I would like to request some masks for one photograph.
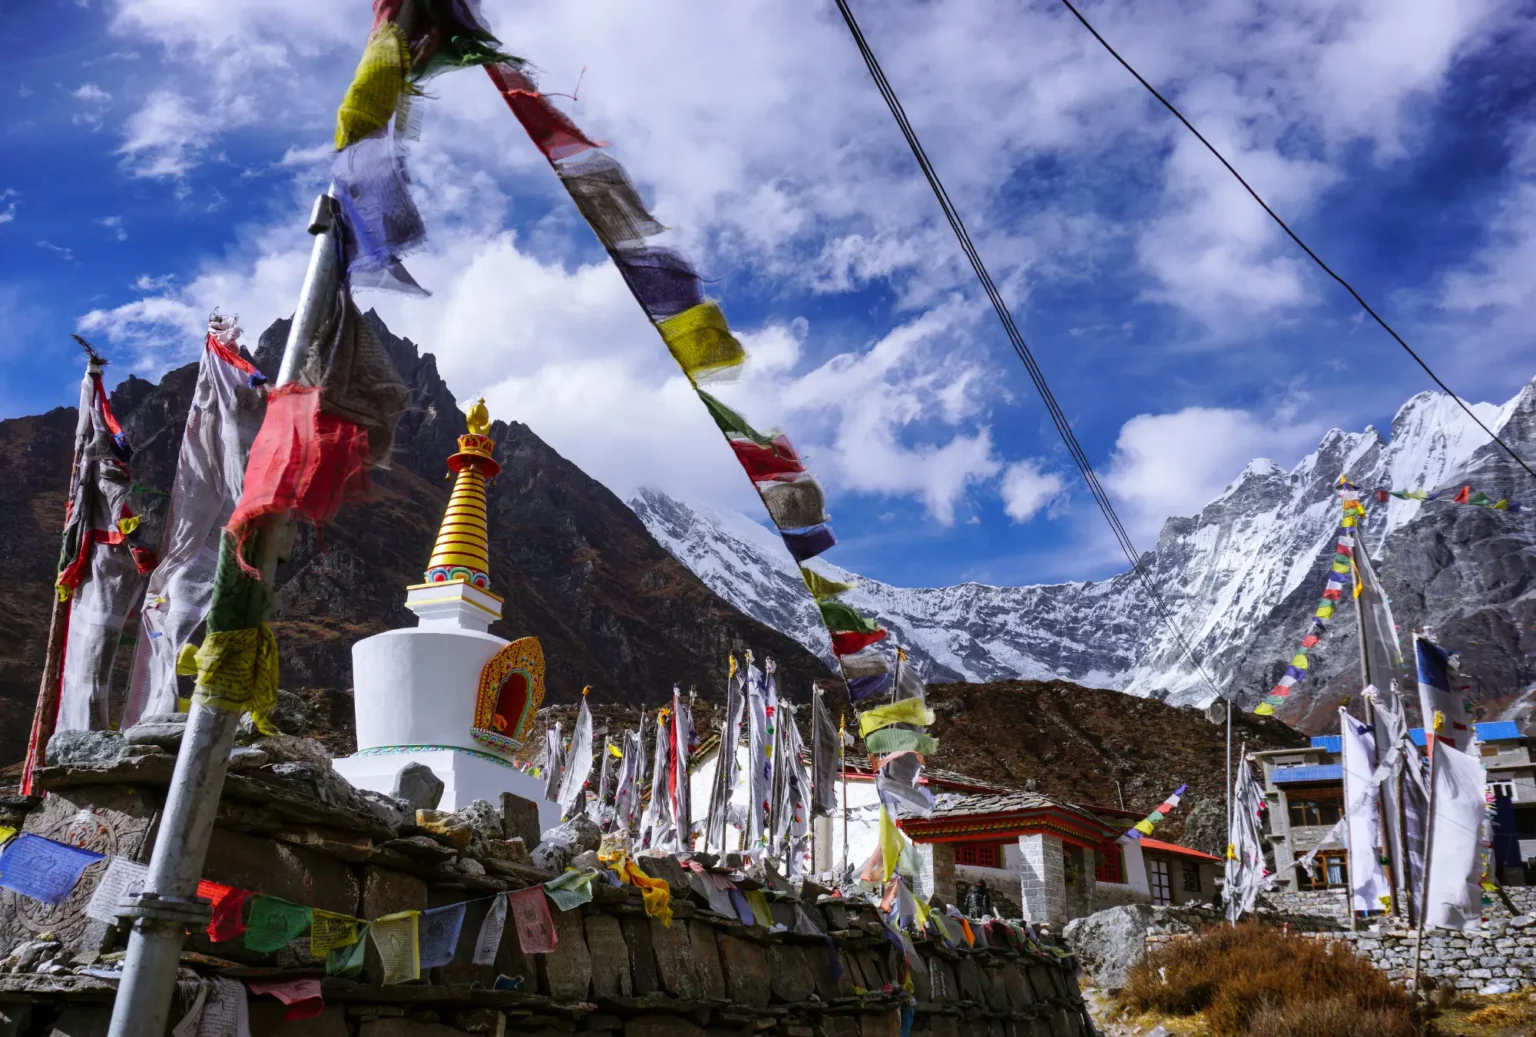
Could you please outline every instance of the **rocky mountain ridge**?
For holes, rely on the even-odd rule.
[[[1360,432],[1329,431],[1313,452],[1288,471],[1265,459],[1254,460],[1199,514],[1168,519],[1144,561],[1174,618],[1220,691],[1250,709],[1272,686],[1297,648],[1325,580],[1339,514],[1335,481],[1344,472],[1367,494],[1364,540],[1391,595],[1405,653],[1411,651],[1409,631],[1427,625],[1441,643],[1461,651],[1473,694],[1490,716],[1520,701],[1536,680],[1536,598],[1529,594],[1536,568],[1536,523],[1531,516],[1438,502],[1377,501],[1368,492],[1378,487],[1433,490],[1468,483],[1496,498],[1536,498],[1536,484],[1447,396],[1426,392],[1413,397],[1397,412],[1388,438],[1371,426]],[[1215,695],[1156,616],[1145,589],[1129,573],[1098,581],[1014,587],[971,584],[902,589],[837,569],[832,575],[857,584],[845,600],[888,625],[928,680],[1063,680],[1181,703],[1203,703]],[[825,632],[778,538],[747,516],[691,505],[647,489],[628,501],[656,538],[715,590],[746,612],[829,659]],[[1312,676],[1297,689],[1284,716],[1305,728],[1325,728],[1338,701],[1359,693],[1358,644],[1351,607],[1345,606],[1312,656]],[[1536,382],[1502,406],[1476,404],[1473,411],[1525,457],[1536,457]]]

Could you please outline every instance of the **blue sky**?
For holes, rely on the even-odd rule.
[[[897,584],[1020,583],[1102,576],[1122,565],[830,4],[485,0],[485,16],[509,49],[530,59],[563,105],[632,171],[675,245],[692,254],[753,356],[741,381],[719,391],[760,425],[782,424],[822,477],[842,542],[829,561]],[[1064,406],[1141,547],[1151,547],[1164,517],[1195,511],[1257,455],[1294,465],[1329,427],[1387,426],[1399,404],[1428,386],[1421,372],[1288,244],[1210,158],[1056,4],[945,0],[908,4],[864,0],[854,6]],[[240,313],[249,339],[292,308],[308,248],[303,219],[328,170],[331,119],[369,27],[367,4],[308,0],[36,0],[33,17],[1,29],[14,64],[0,116],[0,417],[71,403],[80,363],[67,333],[79,329],[114,358],[113,374],[153,375],[195,357],[212,306]],[[1502,402],[1536,373],[1529,329],[1536,314],[1536,144],[1530,8],[1484,0],[1305,0],[1280,10],[1229,0],[1179,4],[1089,3],[1087,13],[1134,64],[1171,94],[1300,232],[1366,294],[1464,396]],[[362,293],[395,329],[432,350],[456,394],[486,393],[495,415],[522,420],[622,496],[641,484],[759,516],[750,488],[550,173],[479,71],[437,79],[410,162],[431,239],[408,263],[431,299]]]

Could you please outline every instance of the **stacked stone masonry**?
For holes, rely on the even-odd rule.
[[[509,923],[493,966],[470,963],[489,897],[552,877],[532,866],[515,828],[522,823],[514,802],[466,816],[464,829],[428,830],[320,768],[280,763],[230,775],[204,873],[208,879],[363,918],[470,901],[455,960],[410,984],[380,986],[380,962],[370,946],[363,974],[356,981],[323,976],[303,937],[273,954],[250,952],[238,941],[211,945],[201,931],[188,937],[174,1021],[187,1009],[200,977],[320,976],[325,1012],[302,1022],[283,1022],[283,1006],[270,997],[251,997],[251,1037],[458,1037],[463,1034],[520,1035],[612,1034],[627,1037],[722,1037],[757,1034],[787,1037],[899,1037],[904,1004],[914,1009],[913,1034],[937,1037],[1093,1037],[1070,959],[1011,947],[953,948],[933,940],[917,939],[910,998],[901,988],[901,952],[886,939],[873,906],[769,886],[776,920],[794,928],[797,901],[824,935],[766,930],[713,912],[686,870],[670,857],[641,857],[641,866],[672,886],[673,925],[646,915],[637,889],[594,883],[594,901],[575,910],[553,913],[559,944],[552,953],[524,955]],[[105,865],[95,864],[66,903],[52,907],[0,890],[0,1035],[104,1034],[117,982],[84,974],[87,967],[109,965],[125,945],[126,928],[89,920],[82,912]],[[128,757],[96,766],[47,767],[39,773],[47,799],[0,801],[0,823],[138,861],[149,860],[172,757]],[[498,977],[522,977],[516,990],[492,989]],[[834,946],[844,974],[834,980],[829,955]]]

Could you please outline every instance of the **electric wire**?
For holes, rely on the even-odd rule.
[[[846,1],[835,1],[882,98],[887,104],[971,266],[1003,326],[1013,348],[1024,365],[1054,425],[1137,578],[1194,669],[1218,697],[1225,698],[1171,614],[1141,560],[1141,556],[1115,510],[1048,383],[1043,372],[1017,326],[1010,311],[943,184],[932,165],[901,104]]]
[[[1153,85],[1128,63],[1086,18],[1070,0],[1060,0],[1063,4],[1110,55],[1124,68],[1216,158],[1279,227],[1319,268],[1342,287],[1358,304],[1476,424],[1495,443],[1529,474],[1536,478],[1536,471],[1507,443],[1481,420],[1461,397],[1453,391],[1387,321],[1374,309],[1350,283],[1323,260],[1256,191],[1223,154]]]

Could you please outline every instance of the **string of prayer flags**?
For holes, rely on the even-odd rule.
[[[441,967],[452,961],[466,912],[466,905],[462,902],[422,912],[418,921],[418,951],[421,968]]]
[[[87,866],[104,858],[104,854],[56,842],[30,833],[22,832],[9,841],[0,853],[0,885],[24,896],[50,904],[58,904],[67,899]]]
[[[508,914],[508,894],[502,893],[494,897],[482,923],[475,945],[472,960],[475,965],[494,965],[501,942]]]
[[[421,964],[418,926],[420,911],[407,910],[382,917],[371,922],[370,932],[383,969],[382,984],[389,985],[419,980]]]
[[[543,890],[539,887],[532,887],[524,890],[507,894],[506,899],[513,918],[521,950],[526,954],[553,952],[558,944],[558,938]]]
[[[1143,836],[1152,834],[1155,825],[1169,814],[1173,809],[1177,807],[1183,794],[1187,791],[1188,785],[1183,783],[1151,813],[1124,833],[1124,837],[1133,840],[1140,840]]]
[[[325,958],[334,950],[357,943],[359,920],[350,916],[312,908],[310,935],[310,956],[317,959]]]
[[[1353,554],[1357,544],[1356,532],[1357,520],[1366,512],[1358,499],[1358,490],[1342,475],[1338,483],[1342,511],[1333,560],[1329,567],[1326,584],[1309,623],[1309,628],[1300,648],[1287,665],[1279,680],[1266,697],[1253,711],[1258,715],[1274,715],[1276,708],[1284,704],[1295,684],[1305,678],[1310,668],[1308,652],[1320,643],[1328,622],[1334,615],[1337,602],[1342,599],[1345,577],[1354,575]],[[1362,585],[1357,578],[1355,583],[1357,594]]]
[[[1449,490],[1431,492],[1423,490],[1393,490],[1379,487],[1375,492],[1378,501],[1384,503],[1393,497],[1400,499],[1424,502],[1440,500],[1514,513],[1530,511],[1532,507],[1519,501],[1492,497],[1482,491],[1472,491],[1469,485],[1465,485],[1453,494]]]
[[[148,867],[123,858],[114,856],[108,859],[108,863],[85,909],[86,916],[111,925],[116,923],[118,904],[123,898],[141,892],[148,880]]]
[[[258,894],[253,898],[244,936],[244,946],[250,950],[260,952],[274,952],[298,938],[310,926],[312,909],[274,897]]]
[[[861,737],[866,737],[871,733],[894,724],[909,724],[923,726],[931,725],[935,719],[933,711],[927,708],[922,699],[904,699],[896,702],[881,706],[862,712],[859,717]]]
[[[371,927],[371,923],[363,922],[358,927],[356,937],[353,943],[333,950],[326,956],[325,967],[325,974],[329,976],[352,977],[360,974],[365,962],[366,943]]]
[[[235,939],[245,931],[243,908],[250,895],[248,891],[202,879],[198,884],[196,896],[211,901],[211,918],[206,930],[211,942],[224,942]]]

